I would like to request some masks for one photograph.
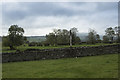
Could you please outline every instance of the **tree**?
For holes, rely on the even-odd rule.
[[[25,35],[24,37],[24,41],[26,44],[27,41],[27,37]]]
[[[51,45],[56,45],[54,46],[59,45],[65,45],[69,43],[69,31],[65,29],[61,30],[63,29],[53,29],[53,32],[48,34],[47,36],[46,34],[46,42],[47,42]]]
[[[76,33],[78,32],[77,28],[74,27],[70,29],[71,31],[72,38],[72,42],[73,46],[75,44],[80,44],[81,41],[79,37],[77,37]]]
[[[88,35],[88,43],[93,44],[97,43],[96,42],[96,31],[92,29],[90,29]]]
[[[77,35],[75,39],[75,44],[81,44],[81,40]]]
[[[117,40],[116,41],[120,43],[120,26],[114,28],[115,34],[117,36]]]
[[[65,45],[69,44],[69,31],[65,29],[60,30],[62,29],[58,29],[57,40],[57,44]]]
[[[105,30],[106,34],[108,37],[110,42],[113,42],[113,38],[115,34],[114,29],[111,27],[110,27]]]
[[[52,33],[50,33],[47,35],[46,36],[46,42],[47,42],[52,45],[56,45],[54,46],[59,45],[69,45],[70,37],[70,32],[68,30],[64,29],[54,29]],[[76,33],[74,29],[72,29],[72,33],[73,39],[74,44],[78,44],[78,41],[80,44],[80,40],[79,37],[76,36]]]
[[[56,41],[56,38],[54,33],[48,33],[50,34],[46,35],[46,43],[53,45],[55,45]]]
[[[73,34],[76,34],[78,32],[77,28],[74,27],[70,29]]]
[[[9,44],[8,42],[10,49],[15,49],[14,46],[18,46],[23,44],[24,42],[24,36],[23,38],[24,29],[20,27],[17,26],[19,25],[11,25],[8,31],[8,38]]]
[[[3,36],[2,39],[2,46],[10,46],[10,44],[8,36]]]
[[[103,38],[103,43],[108,43],[109,41],[109,40],[108,36],[104,35]]]
[[[96,42],[98,43],[102,42],[101,41],[99,34],[96,34]]]

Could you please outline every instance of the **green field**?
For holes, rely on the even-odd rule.
[[[118,54],[107,54],[109,55],[92,56],[86,57],[72,58],[68,58],[53,60],[47,60],[33,61],[19,62],[7,63],[3,63],[2,67],[3,69],[3,78],[117,78],[118,76]]]
[[[27,45],[26,46],[22,45],[15,48],[21,51],[23,51],[27,49],[49,49],[58,48],[62,48],[71,47],[69,45],[57,46],[33,46],[31,47]],[[95,44],[87,44],[75,45],[71,46],[73,47],[77,47],[90,46],[96,46],[107,45],[111,45],[116,44],[118,43],[108,44],[102,43],[99,43]],[[7,53],[11,52],[15,52],[17,50],[10,50],[10,48],[8,47],[2,47],[2,52],[4,53],[9,52]]]

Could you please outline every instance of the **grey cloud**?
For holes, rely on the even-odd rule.
[[[94,24],[95,27],[98,27],[98,29],[102,29],[104,25],[105,28],[107,24],[112,25],[117,25],[117,17],[118,19],[117,11],[118,7],[117,2],[89,2],[91,3],[87,2],[62,2],[64,3],[56,2],[21,2],[19,3],[4,3],[2,8],[3,18],[3,23],[5,26],[4,30],[8,30],[6,29],[12,24],[17,24],[24,27],[26,30],[29,26],[29,29],[34,29],[45,28],[52,27],[50,28],[57,26],[63,26],[64,28],[68,28],[68,26],[78,26],[79,29],[81,29],[83,28],[83,31],[87,31],[84,29],[86,29],[93,24]],[[86,28],[83,27],[81,28],[81,26],[84,26],[84,24]],[[73,16],[78,16],[78,18],[77,18]],[[48,19],[47,17],[48,15]]]
[[[97,6],[96,10],[92,11],[93,12],[89,11],[84,11],[84,7],[83,6],[83,10],[79,10],[75,11],[71,9],[73,5],[74,5],[79,8],[81,7],[81,5],[87,4],[83,2],[78,2],[66,3],[71,6],[67,7],[70,9],[65,8],[61,6],[58,5],[61,4],[65,5],[63,4],[67,5],[63,2],[64,3],[46,2],[20,2],[19,4],[20,6],[13,5],[16,3],[11,3],[3,4],[3,19],[7,20],[8,19],[19,20],[29,16],[60,16],[62,15],[67,16],[82,15],[88,15],[98,12],[109,10],[115,10],[116,8],[116,4],[118,4],[113,2],[111,3],[104,3],[106,2],[102,3],[101,2],[99,3],[93,3],[96,4],[97,4]],[[9,8],[9,5],[11,6],[15,6],[13,8],[13,10],[9,11],[8,12],[6,8]],[[18,10],[14,10],[14,8],[17,8],[15,7],[19,7],[22,9]],[[89,7],[93,5],[94,4],[92,3],[87,3],[89,4],[88,8],[89,10]],[[27,9],[23,11],[24,10],[21,10],[25,8],[27,8]],[[8,7],[6,7],[7,5]],[[86,6],[87,8],[87,5]]]

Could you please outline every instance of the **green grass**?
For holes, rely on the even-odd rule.
[[[25,46],[22,45],[15,48],[19,49],[17,50],[23,51],[27,49],[49,49],[60,48],[64,48],[71,47],[69,45],[57,46],[33,46],[31,47],[27,45]],[[110,44],[100,43],[96,44],[87,44],[75,45],[71,46],[73,47],[77,47],[90,46],[94,46],[107,45],[112,45],[117,43]],[[8,47],[2,47],[2,51],[3,53],[8,52],[8,53],[17,51],[15,50],[10,50],[10,48]]]
[[[72,58],[68,58],[53,60],[47,60],[33,61],[19,62],[7,63],[3,63],[2,67],[3,69],[3,78],[117,78],[118,76],[118,54],[110,54],[108,55],[92,56],[88,57]]]

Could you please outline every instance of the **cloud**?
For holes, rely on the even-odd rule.
[[[96,0],[5,0],[2,2],[96,2]],[[120,0],[97,0],[97,2],[118,2]]]
[[[117,25],[117,20],[118,16],[117,11],[118,7],[117,6],[117,2],[76,2],[78,3],[74,2],[22,2],[18,3],[14,2],[15,3],[5,3],[1,6],[3,6],[3,12],[2,10],[3,16],[3,34],[6,35],[7,30],[11,24],[17,24],[25,29],[25,35],[43,35],[47,34],[52,31],[53,28],[62,28],[69,29],[72,27],[77,27],[80,32],[88,32],[88,29],[91,28],[95,29],[98,33],[103,34],[104,34],[104,30],[108,27],[111,26],[113,27]]]
[[[104,10],[104,11],[108,10],[112,10],[116,9],[116,4],[118,3],[98,3],[92,2],[94,3],[89,2],[91,3],[87,2],[88,3],[82,2],[74,2],[70,3],[64,2],[58,3],[60,2],[29,2],[25,3],[27,2],[22,2],[18,3],[14,2],[15,3],[4,3],[3,6],[3,13],[4,13],[3,17],[6,18],[12,18],[13,20],[17,20],[30,16],[53,16],[51,15],[57,16],[61,15],[66,16],[83,15],[83,16],[85,15],[89,15],[94,13],[94,14],[98,12],[100,12]]]
[[[97,4],[96,3],[92,3],[78,2],[77,3],[75,2],[71,3],[59,3],[59,7],[60,6],[64,9],[76,11],[85,11],[90,12],[96,10],[97,6]],[[57,4],[56,3],[56,5],[57,5]]]

